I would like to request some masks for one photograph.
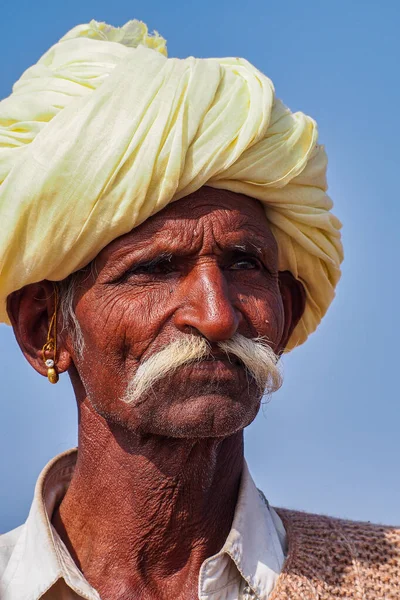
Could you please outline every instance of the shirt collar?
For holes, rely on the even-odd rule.
[[[37,600],[61,578],[75,593],[88,600],[100,600],[98,593],[89,584],[77,567],[64,544],[51,523],[51,516],[68,488],[76,464],[77,450],[72,449],[56,457],[44,468],[36,484],[34,498],[27,521],[23,526],[0,584],[0,596],[2,600]],[[221,590],[238,581],[242,577],[260,600],[267,600],[274,587],[284,562],[285,531],[278,515],[268,504],[262,493],[257,490],[245,462],[243,469],[238,499],[231,530],[221,551],[203,562],[199,575],[199,599],[211,600],[222,598]]]
[[[208,559],[203,563],[200,573],[199,582],[199,598],[207,600],[221,591],[219,587],[221,581],[226,581],[233,577],[232,568],[232,561],[239,572],[259,599],[264,600],[268,599],[274,587],[283,565],[285,558],[286,537],[282,522],[276,512],[270,507],[263,494],[257,489],[245,462],[243,470],[239,494],[231,530],[223,547],[219,553]],[[225,569],[229,576],[221,577],[221,572]]]
[[[34,497],[28,517],[15,546],[0,585],[0,596],[2,600],[38,600],[58,579],[63,578],[66,584],[83,597],[89,600],[100,600],[99,596],[85,579],[72,559],[64,544],[52,525],[50,520],[54,510],[65,493],[71,479],[75,466],[77,454],[76,448],[54,457],[41,472],[36,484]]]

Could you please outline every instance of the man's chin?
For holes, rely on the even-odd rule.
[[[258,412],[262,397],[254,380],[245,378],[208,381],[202,380],[195,383],[193,380],[172,379],[168,381],[162,379],[146,394],[131,402],[116,399],[112,402],[92,402],[95,411],[108,422],[138,435],[154,435],[172,438],[224,438],[242,430],[253,421]]]
[[[175,438],[225,438],[242,430],[252,422],[256,416],[260,407],[261,398],[248,396],[239,398],[233,397],[221,393],[207,393],[193,396],[182,401],[171,404],[164,410],[153,411],[151,421],[143,422],[141,427],[143,434],[145,429],[146,433]]]

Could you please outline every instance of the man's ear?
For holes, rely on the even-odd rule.
[[[54,290],[53,282],[45,281],[28,285],[9,295],[7,299],[7,310],[14,332],[17,341],[25,357],[34,369],[42,375],[47,376],[47,368],[43,362],[42,351],[43,346],[46,342],[50,322],[54,313],[56,296]],[[57,325],[57,347],[56,368],[59,373],[66,371],[71,363],[71,357],[68,351],[64,348],[59,334],[62,323],[58,312]]]
[[[301,318],[304,312],[306,300],[306,295],[305,290],[301,282],[295,278],[291,272],[287,271],[279,272],[279,286],[284,309],[285,321],[284,328],[279,346],[278,354],[283,353],[290,338],[290,337]]]

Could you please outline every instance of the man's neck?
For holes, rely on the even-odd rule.
[[[230,530],[237,499],[243,465],[243,437],[241,432],[223,440],[190,440],[170,439],[152,436],[140,437],[117,426],[111,426],[93,410],[86,399],[80,406],[79,447],[76,468],[68,490],[53,518],[53,523],[83,574],[104,600],[129,600],[140,597],[145,600],[175,598],[189,600],[197,598],[198,576],[202,562],[220,550]]]

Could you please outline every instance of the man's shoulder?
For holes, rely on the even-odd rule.
[[[299,530],[304,533],[308,531],[316,531],[320,533],[327,531],[342,531],[351,536],[361,537],[366,536],[370,537],[391,536],[395,539],[400,535],[400,526],[375,523],[368,521],[360,521],[328,516],[327,515],[310,513],[282,508],[275,508],[285,525],[286,528]]]
[[[283,594],[286,586],[290,588],[296,578],[311,589],[317,590],[321,598],[337,598],[335,590],[340,590],[346,598],[361,597],[367,600],[374,600],[400,597],[400,527],[344,519],[278,508],[276,510],[282,520],[287,534],[288,554],[284,569],[285,574],[281,582],[280,590],[283,598],[287,597]]]
[[[8,564],[15,547],[22,533],[23,533],[24,525],[18,527],[3,534],[0,534],[0,579]]]
[[[384,553],[386,557],[393,556],[400,561],[400,527],[346,519],[278,508],[276,510],[284,525],[289,540],[301,539],[303,543],[308,542],[315,544],[320,543],[335,549],[341,547],[350,551],[354,550],[360,558],[364,555],[370,555],[372,550]]]

